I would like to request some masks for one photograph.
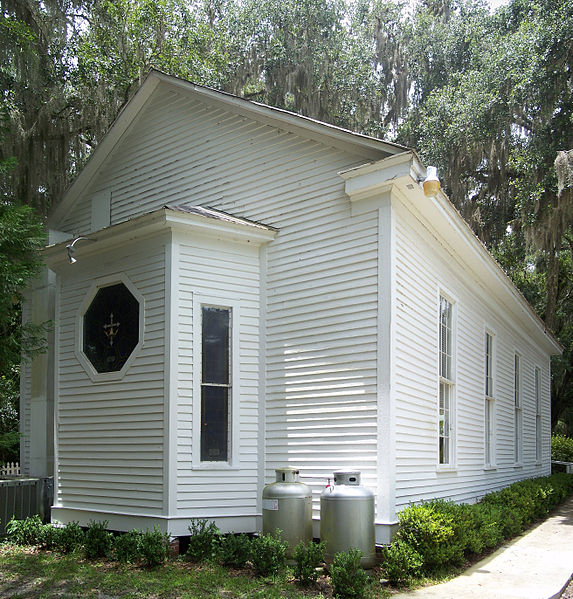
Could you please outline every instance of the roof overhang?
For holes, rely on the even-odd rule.
[[[513,314],[518,314],[527,331],[537,340],[543,339],[543,348],[551,355],[562,354],[563,347],[534,310],[472,230],[441,189],[435,197],[426,197],[421,184],[426,175],[426,168],[414,151],[408,151],[376,162],[367,164],[339,173],[345,182],[345,190],[354,206],[376,202],[387,193],[391,193],[392,200],[400,201],[413,214],[464,269],[474,274],[489,298],[503,305],[511,306]]]
[[[258,246],[272,241],[279,232],[276,228],[242,219],[214,210],[202,207],[179,207],[175,206],[162,208],[149,213],[95,232],[86,237],[93,243],[81,243],[74,247],[74,255],[78,260],[85,258],[168,231],[178,231],[192,235],[201,235],[223,240],[246,243]],[[71,239],[50,245],[42,250],[43,261],[53,270],[59,270],[67,266],[74,268],[69,260],[67,248]]]

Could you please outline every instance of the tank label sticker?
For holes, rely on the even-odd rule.
[[[279,507],[278,503],[278,499],[263,499],[262,502],[262,506],[264,510],[278,511]]]

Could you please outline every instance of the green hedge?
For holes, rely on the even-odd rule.
[[[545,516],[573,492],[573,475],[560,473],[546,477],[521,481],[499,491],[487,494],[479,504],[457,504],[451,501],[437,500],[409,506],[399,514],[400,526],[393,546],[385,550],[383,568],[386,575],[392,582],[404,582],[419,574],[430,575],[451,570],[462,565],[465,561],[494,548],[504,541],[517,535],[535,521]]]
[[[560,461],[573,462],[573,438],[567,437],[565,435],[553,434],[552,437],[552,460]]]

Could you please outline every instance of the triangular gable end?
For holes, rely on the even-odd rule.
[[[100,170],[112,156],[126,137],[136,126],[152,99],[158,92],[158,88],[169,89],[207,104],[216,109],[223,109],[229,112],[301,137],[345,150],[365,160],[378,160],[387,156],[403,152],[406,148],[400,145],[363,135],[280,109],[275,108],[183,80],[152,69],[144,82],[130,101],[123,107],[113,124],[61,200],[53,209],[49,217],[49,228],[56,230],[60,229],[62,222],[91,188]]]

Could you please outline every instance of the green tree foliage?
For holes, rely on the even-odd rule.
[[[17,460],[19,441],[18,429],[19,365],[22,353],[28,360],[44,349],[45,340],[44,333],[45,326],[30,323],[21,325],[21,311],[22,293],[29,280],[36,272],[39,266],[38,249],[44,244],[44,235],[41,222],[30,207],[5,204],[0,204],[0,463]]]
[[[180,0],[1,0],[0,19],[0,83],[10,123],[0,148],[0,159],[16,158],[13,174],[2,182],[3,192],[34,208],[45,217],[111,124],[121,107],[137,89],[151,66],[200,83],[215,85],[223,78],[227,63],[217,32],[207,22],[203,3]]]
[[[81,1],[48,0],[44,2],[33,0],[2,0],[0,18],[0,81],[2,92],[2,106],[9,116],[8,125],[0,145],[0,161],[12,160],[13,171],[3,176],[0,189],[5,197],[17,198],[20,202],[34,207],[44,217],[52,199],[60,197],[68,182],[73,162],[84,157],[77,141],[84,124],[77,96],[71,92],[68,81],[74,58],[69,51],[68,41],[72,32],[67,14],[80,9]]]
[[[0,0],[0,81],[8,124],[0,149],[2,198],[16,198],[45,216],[106,131],[121,108],[139,86],[150,67],[242,96],[375,136],[386,137],[418,149],[425,162],[437,165],[446,193],[565,347],[564,356],[553,365],[553,421],[573,431],[573,230],[573,200],[571,167],[573,142],[573,7],[562,0],[513,0],[493,13],[483,0],[419,0],[413,5],[402,0],[240,0]]]
[[[340,126],[379,136],[385,134],[391,125],[395,125],[407,105],[408,80],[405,65],[405,49],[401,27],[403,19],[400,2],[360,0],[354,3],[345,3],[340,0],[290,0],[280,3],[275,0],[227,3],[225,15],[218,24],[225,41],[232,71],[223,86],[228,91]]]
[[[478,235],[496,255],[508,273],[565,346],[564,356],[554,361],[553,394],[553,425],[563,416],[570,402],[573,366],[571,318],[572,276],[572,238],[573,206],[571,168],[567,154],[555,163],[560,151],[573,148],[573,103],[571,73],[573,10],[569,2],[515,0],[492,15],[476,0],[449,1],[440,5],[448,9],[439,11],[430,3],[418,5],[412,25],[411,63],[414,85],[413,104],[400,130],[399,140],[418,148],[426,161],[439,165],[448,195]],[[558,170],[564,182],[558,186]]]

